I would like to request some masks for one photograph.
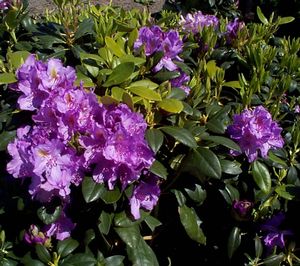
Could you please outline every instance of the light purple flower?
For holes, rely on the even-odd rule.
[[[217,17],[213,15],[206,15],[201,12],[202,11],[198,11],[193,13],[188,13],[185,17],[181,16],[179,23],[181,26],[184,32],[197,34],[197,33],[201,32],[204,27],[210,27],[208,26],[216,27],[219,25],[219,21]]]
[[[178,77],[170,80],[172,87],[176,87],[182,89],[186,94],[187,96],[190,92],[190,86],[189,88],[186,84],[190,81],[190,76],[185,73],[181,71],[181,75]]]
[[[282,129],[278,126],[277,122],[273,121],[270,113],[262,106],[258,106],[252,110],[247,109],[243,111],[240,115],[233,115],[233,124],[228,127],[228,132],[231,138],[236,141],[239,145],[241,149],[242,153],[245,153],[250,163],[257,159],[258,155],[261,155],[263,158],[267,157],[269,149],[273,149],[282,148],[284,144],[284,141],[280,134],[281,134]],[[235,151],[231,154],[236,155],[241,154]]]
[[[130,203],[131,213],[136,220],[140,218],[140,208],[147,209],[145,210],[151,211],[154,207],[157,204],[160,193],[160,189],[158,185],[158,178],[155,176],[151,174],[150,173],[147,177],[136,186],[135,187],[132,195],[130,199]]]
[[[234,211],[238,216],[238,218],[242,220],[250,218],[254,203],[247,200],[235,200],[232,206]]]
[[[285,247],[285,237],[293,234],[290,230],[280,230],[279,228],[285,218],[285,215],[281,212],[279,213],[275,215],[261,226],[261,231],[265,232],[264,241],[265,246],[269,248],[272,248],[276,246],[283,248]]]
[[[11,1],[9,0],[0,0],[0,10],[4,10],[8,9],[11,4]]]
[[[299,105],[295,105],[294,110],[295,115],[296,114],[300,114],[300,106]]]

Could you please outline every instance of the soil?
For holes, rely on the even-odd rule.
[[[55,4],[50,0],[28,0],[29,4],[29,10],[32,15],[42,15],[45,11],[46,9],[51,10],[55,9]],[[145,6],[141,4],[134,2],[134,0],[111,0],[113,1],[105,0],[94,0],[90,1],[92,4],[109,5],[111,1],[113,6],[118,6],[122,7],[127,10],[129,10],[133,8],[137,8],[142,10]],[[150,8],[151,13],[155,13],[160,11],[163,7],[165,0],[155,0],[153,4],[151,4],[149,10]],[[83,1],[86,2],[88,1]]]

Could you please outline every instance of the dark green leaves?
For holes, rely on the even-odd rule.
[[[63,258],[67,256],[73,252],[79,245],[78,241],[75,240],[71,238],[67,238],[67,239],[58,242],[57,249],[58,254]]]
[[[163,140],[164,136],[162,132],[160,130],[156,129],[152,128],[154,129],[148,129],[146,132],[146,139],[149,145],[155,154],[156,153],[157,153],[163,143]]]
[[[82,193],[84,198],[87,203],[94,201],[100,198],[101,194],[105,191],[104,190],[103,184],[99,184],[95,182],[94,181],[91,177],[85,177],[82,184]]]
[[[267,193],[270,191],[271,187],[271,177],[267,167],[262,163],[258,161],[253,161],[255,162],[251,165],[253,166],[252,171],[253,176],[254,180],[259,188],[265,193]]]
[[[228,257],[231,259],[234,253],[240,245],[241,243],[241,232],[240,228],[236,227],[234,227],[231,232],[228,239],[227,250],[228,248]]]
[[[134,63],[128,62],[127,62],[119,64],[116,68],[114,68],[112,73],[111,73],[106,81],[103,85],[105,87],[109,87],[111,86],[120,84],[124,82],[130,77],[134,70]]]

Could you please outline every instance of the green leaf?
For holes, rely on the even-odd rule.
[[[38,257],[41,261],[47,264],[51,261],[51,256],[49,252],[46,248],[46,247],[40,244],[38,244],[35,246],[35,250]]]
[[[206,66],[207,70],[207,72],[210,78],[213,79],[216,75],[216,71],[217,73],[218,67],[216,65],[216,61],[214,60],[209,60],[211,61],[207,62]]]
[[[135,87],[142,87],[153,90],[159,87],[159,85],[158,84],[151,81],[152,80],[145,79],[144,80],[140,80],[135,82],[132,82],[128,87],[128,88]]]
[[[222,172],[231,175],[238,175],[242,173],[241,165],[240,163],[236,161],[232,161],[226,160],[221,159],[220,162],[222,170]]]
[[[164,132],[173,137],[178,141],[193,149],[197,148],[197,142],[196,142],[194,137],[191,133],[191,132],[184,128],[177,127],[165,126],[166,127],[161,127],[160,130],[164,131]]]
[[[48,225],[56,221],[59,217],[61,213],[62,209],[62,207],[61,206],[57,206],[54,211],[53,213],[48,213],[46,207],[40,207],[37,211],[37,215],[41,221],[47,225]]]
[[[25,61],[30,54],[28,51],[15,51],[17,52],[9,53],[8,54],[9,61],[14,69],[16,69],[20,67]]]
[[[259,19],[263,24],[267,25],[269,23],[267,19],[262,12],[261,8],[258,6],[257,7],[257,14]]]
[[[234,253],[240,245],[241,243],[241,232],[240,228],[236,227],[234,227],[231,232],[228,239],[227,249],[228,253],[228,257],[231,259]]]
[[[156,227],[160,226],[162,223],[157,219],[150,215],[146,216],[144,220],[148,226],[150,228],[152,232],[154,231]]]
[[[162,101],[158,103],[158,107],[159,107],[164,110],[170,113],[180,113],[183,109],[184,107],[181,101],[176,99],[163,99]]]
[[[133,93],[145,99],[155,101],[161,101],[161,95],[158,93],[152,90],[145,87],[128,87],[127,89],[131,91]]]
[[[174,189],[173,188],[172,193],[174,193],[175,196],[180,207],[185,205],[186,201],[186,198],[182,192],[178,190]]]
[[[156,153],[157,153],[160,148],[161,147],[163,143],[164,137],[163,133],[158,129],[152,128],[153,129],[148,129],[146,132],[146,136],[145,136],[147,141],[149,145],[155,154]]]
[[[119,102],[119,101],[112,97],[107,95],[105,95],[101,97],[100,100],[102,104],[107,105],[113,105],[113,104],[117,105]]]
[[[239,81],[228,81],[230,82],[226,82],[222,84],[222,86],[227,87],[240,89],[242,88]]]
[[[95,85],[92,80],[92,79],[86,76],[82,73],[81,72],[77,72],[76,74],[77,76],[77,80],[76,78],[75,84],[76,86],[80,86],[81,82],[83,82],[83,87],[94,87]]]
[[[92,18],[89,18],[85,19],[81,22],[80,23],[78,28],[76,32],[75,33],[74,37],[76,40],[86,35],[95,35],[94,28],[94,20]]]
[[[127,252],[129,260],[132,262],[132,265],[155,266],[159,266],[157,259],[153,250],[149,247],[145,241],[141,236],[138,225],[134,225],[136,226],[126,227],[121,227],[115,228],[116,232],[125,243],[127,247]]]
[[[16,77],[14,73],[0,73],[0,85],[5,84],[9,84],[13,83],[17,81]]]
[[[101,195],[105,192],[105,188],[103,184],[96,183],[91,177],[86,176],[83,180],[82,185],[82,193],[84,198],[87,203],[94,201],[100,198]]]
[[[128,62],[124,63],[122,63],[117,66],[117,67],[113,69],[113,71],[110,75],[107,80],[103,85],[105,87],[109,87],[111,86],[120,84],[127,80],[131,75],[134,71],[134,63]]]
[[[202,135],[204,136],[200,137],[204,140],[212,141],[213,142],[224,146],[230,149],[235,150],[241,152],[240,146],[230,139],[225,137],[219,136]]]
[[[68,238],[62,241],[59,241],[57,245],[57,251],[59,255],[63,258],[67,256],[73,252],[79,245],[78,241],[75,240],[71,238]]]
[[[193,208],[190,208],[185,205],[181,206],[178,209],[181,222],[184,227],[186,232],[191,239],[201,244],[205,245],[206,243],[206,238],[200,226],[202,222],[201,221]]]
[[[288,200],[292,200],[294,199],[294,195],[291,195],[287,190],[287,188],[291,188],[296,186],[293,185],[283,185],[276,187],[276,189],[275,190],[278,195],[283,198]]]
[[[265,193],[266,193],[270,192],[271,188],[271,177],[267,167],[262,163],[258,161],[253,161],[255,162],[251,165],[253,166],[252,171],[253,177],[255,182],[260,189]]]
[[[105,266],[124,266],[123,261],[125,257],[120,255],[116,255],[112,256],[105,258]]]
[[[202,204],[206,198],[207,194],[205,189],[204,191],[201,186],[197,184],[195,184],[195,188],[196,189],[192,190],[185,188],[185,190],[188,195],[192,200],[196,202],[198,206]]]
[[[281,264],[285,259],[285,254],[281,253],[277,255],[272,255],[264,259],[263,262],[264,264],[262,265],[269,266],[280,266]]]
[[[180,72],[176,71],[159,71],[158,73],[153,76],[153,78],[159,80],[161,82],[162,82],[176,78],[180,76]]]
[[[125,92],[123,92],[122,97],[122,102],[126,104],[133,112],[134,110],[134,105],[132,97],[129,93]]]
[[[167,179],[168,174],[167,170],[164,165],[159,162],[160,161],[155,160],[151,166],[149,170],[152,173],[160,177],[165,180]]]
[[[128,46],[131,48],[133,48],[135,42],[138,37],[139,33],[138,34],[138,29],[136,28],[132,30],[129,35],[128,42]]]
[[[82,253],[78,253],[76,254],[75,254],[66,258],[62,264],[59,265],[64,266],[83,266],[81,265],[88,266],[95,266],[97,262],[96,258],[93,256],[89,254]]]
[[[287,24],[292,22],[296,19],[293,17],[289,16],[287,17],[280,17],[278,23],[280,24],[278,25]]]
[[[30,255],[30,252],[29,252],[21,259],[22,265],[38,266],[44,266],[46,265],[39,260],[33,259],[32,259]]]
[[[126,55],[126,54],[122,47],[118,44],[110,37],[106,36],[105,39],[105,43],[107,47],[112,53],[118,57],[122,57],[122,56]]]
[[[104,191],[100,196],[101,199],[107,204],[112,204],[118,201],[120,198],[122,194],[122,193],[118,187],[116,187],[112,190],[107,190],[104,186]]]
[[[268,160],[269,158],[272,162],[277,164],[283,167],[284,168],[288,168],[288,166],[286,162],[279,157],[274,154],[274,152],[270,151],[269,150],[268,156]]]
[[[108,213],[104,211],[102,211],[100,216],[99,218],[99,222],[98,227],[101,233],[107,235],[109,233],[111,225],[113,220],[114,214],[112,213]]]
[[[16,130],[12,130],[14,131],[3,131],[0,135],[0,151],[2,151],[6,150],[7,146],[9,143],[10,142],[15,138],[16,134]]]
[[[219,160],[217,156],[210,150],[206,148],[199,147],[195,153],[196,159],[198,163],[200,173],[208,177],[219,179],[221,178],[221,165]]]

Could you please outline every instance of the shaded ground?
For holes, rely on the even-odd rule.
[[[33,14],[41,14],[47,9],[51,10],[55,8],[55,6],[51,0],[28,0],[30,12]],[[123,7],[125,9],[129,10],[133,8],[137,8],[142,9],[145,7],[141,4],[135,3],[134,0],[111,0],[112,4],[114,5]],[[161,10],[164,4],[165,0],[156,0],[155,3],[150,6],[150,11],[153,13],[157,12]],[[107,5],[111,2],[108,0],[91,0],[90,2],[94,4],[105,4]]]

